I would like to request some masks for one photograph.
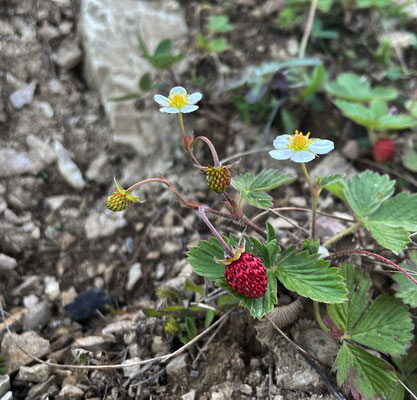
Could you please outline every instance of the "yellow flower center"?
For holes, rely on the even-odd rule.
[[[286,146],[289,148],[295,151],[309,150],[308,149],[308,148],[313,141],[313,139],[309,139],[310,132],[308,132],[304,137],[303,133],[296,130],[294,135],[287,139],[291,142]]]
[[[172,107],[176,107],[174,108],[180,109],[188,104],[188,98],[189,96],[187,94],[183,94],[183,91],[182,91],[178,94],[174,94],[168,98],[168,104]]]

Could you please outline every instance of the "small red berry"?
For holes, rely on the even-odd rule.
[[[373,154],[375,161],[383,163],[390,161],[392,159],[395,149],[395,144],[393,140],[388,138],[379,138],[381,139],[377,139],[373,146]]]
[[[252,253],[243,252],[240,257],[240,258],[230,263],[225,270],[225,275],[226,279],[233,290],[249,298],[260,298],[266,293],[267,287],[267,274],[266,269],[261,260],[253,255]]]

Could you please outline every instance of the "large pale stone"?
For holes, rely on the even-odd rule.
[[[162,39],[171,38],[174,43],[174,53],[184,50],[187,28],[177,1],[111,0],[81,0],[81,24],[80,29],[85,55],[85,70],[88,82],[100,91],[105,111],[109,118],[115,140],[133,146],[142,157],[145,164],[147,156],[154,157],[156,149],[160,151],[162,135],[165,140],[175,140],[169,129],[173,125],[172,116],[163,115],[159,113],[157,105],[150,98],[147,102],[148,108],[142,112],[135,111],[132,101],[124,102],[112,102],[108,99],[137,91],[138,80],[145,72],[151,72],[154,77],[156,72],[147,60],[141,57],[141,51],[138,44],[137,34],[141,35],[151,53]],[[167,151],[165,157],[168,158],[173,152]],[[158,159],[164,158],[164,154],[159,154]]]

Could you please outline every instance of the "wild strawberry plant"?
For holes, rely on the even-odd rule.
[[[379,245],[395,253],[405,251],[417,229],[417,195],[406,192],[395,194],[395,181],[385,176],[367,170],[348,179],[343,175],[323,176],[311,181],[306,164],[318,155],[325,155],[335,147],[330,140],[310,138],[310,132],[281,135],[274,140],[270,156],[278,161],[288,159],[299,164],[310,190],[311,200],[311,240],[283,246],[272,225],[267,223],[265,229],[244,214],[242,206],[246,203],[265,212],[273,206],[274,198],[267,192],[292,181],[293,177],[276,170],[263,170],[257,176],[251,172],[232,177],[233,165],[221,165],[215,146],[206,136],[186,135],[183,114],[197,111],[201,93],[188,94],[183,87],[174,87],[167,96],[155,95],[154,99],[161,107],[159,111],[178,115],[184,149],[192,164],[201,171],[209,189],[223,196],[225,210],[219,210],[191,200],[186,200],[164,176],[143,180],[124,190],[116,179],[116,190],[107,198],[107,207],[113,211],[122,211],[140,199],[131,193],[145,183],[158,182],[167,186],[184,206],[197,211],[214,236],[187,251],[188,260],[196,273],[215,283],[217,287],[225,289],[257,319],[279,307],[279,286],[313,301],[317,321],[322,329],[341,342],[341,348],[333,366],[340,386],[356,398],[373,399],[379,398],[400,399],[404,388],[399,383],[400,375],[389,362],[375,355],[375,351],[393,357],[405,356],[411,343],[413,326],[409,306],[417,307],[416,282],[408,265],[400,266],[388,259],[360,248],[333,253],[329,252],[336,241],[349,234],[367,231]],[[325,188],[343,201],[352,212],[353,219],[350,226],[321,245],[316,237],[316,219],[319,196]],[[349,254],[377,257],[400,272],[393,275],[396,282],[396,298],[386,293],[380,293],[374,300],[371,280],[366,277],[360,266],[331,264],[330,260]],[[256,236],[237,231],[227,236],[221,236],[209,219],[208,215],[216,215],[245,227],[246,232],[253,231]],[[209,147],[213,160],[213,165],[202,166],[192,151],[196,142],[203,142]],[[189,318],[184,321],[188,337],[196,337],[195,321]],[[394,95],[390,92],[364,87],[372,95]],[[206,325],[210,323],[220,308],[214,308],[206,316]],[[318,303],[327,303],[327,316],[322,319]],[[171,318],[170,331],[181,331]],[[188,287],[200,293],[202,289],[189,282]],[[370,100],[362,89],[364,102]],[[401,359],[396,360],[397,365],[401,364]]]

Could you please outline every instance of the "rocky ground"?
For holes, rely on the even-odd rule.
[[[145,111],[135,111],[134,104],[114,104],[108,98],[124,94],[138,79],[130,70],[123,75],[127,63],[132,62],[138,69],[145,68],[137,48],[128,52],[121,50],[115,57],[128,57],[118,66],[121,74],[109,72],[116,59],[102,56],[112,52],[110,39],[99,28],[98,1],[54,0],[2,0],[0,6],[0,299],[13,335],[12,340],[1,322],[0,399],[184,399],[272,399],[276,400],[333,399],[323,381],[292,346],[241,310],[234,311],[218,329],[206,335],[193,347],[165,362],[109,370],[61,369],[35,362],[16,347],[14,340],[36,357],[60,364],[115,364],[143,360],[171,353],[183,345],[179,340],[165,333],[166,317],[151,317],[143,311],[167,305],[167,300],[158,298],[157,290],[168,287],[176,294],[179,304],[202,300],[193,292],[183,288],[187,280],[203,284],[187,264],[185,251],[209,233],[195,213],[179,206],[172,194],[157,185],[146,186],[140,196],[147,201],[120,214],[110,212],[105,208],[106,197],[114,189],[113,177],[117,175],[125,186],[162,171],[187,197],[218,205],[218,198],[208,192],[199,171],[191,170],[180,149],[178,128],[167,115],[161,116],[150,98],[145,99]],[[186,124],[211,138],[223,150],[223,156],[250,149],[259,142],[264,127],[245,125],[224,106],[228,99],[216,86],[220,72],[226,81],[242,71],[247,60],[295,56],[298,41],[292,38],[284,43],[276,40],[269,46],[264,46],[274,32],[263,27],[262,22],[272,11],[265,6],[257,16],[250,1],[238,1],[237,6],[244,16],[236,44],[242,36],[251,46],[223,57],[221,71],[202,56],[189,55],[179,67],[179,76],[190,64],[209,71],[207,85],[213,89],[205,94],[200,116],[191,116]],[[316,355],[330,379],[331,354],[337,353],[334,342],[311,322],[311,308],[307,303],[297,316],[297,328],[291,331],[300,344]],[[196,29],[199,2],[170,2],[163,5],[164,12],[182,16],[174,35],[184,36]],[[79,321],[82,310],[77,308],[71,316],[66,308],[77,296],[93,288],[103,289],[90,295],[98,295],[102,311]],[[297,182],[280,195],[278,205],[306,206],[304,187]],[[321,168],[348,173],[352,168],[339,153],[334,153]],[[166,33],[158,31],[153,37],[147,22],[143,34],[155,45]],[[293,226],[278,218],[272,218],[275,228],[283,235]],[[328,236],[337,228],[322,217],[320,225],[321,235]],[[308,222],[303,213],[292,213],[292,217],[305,227]],[[323,210],[334,211],[337,207],[329,197],[323,204]],[[196,317],[199,331],[203,330],[204,314]],[[225,233],[233,229],[218,219],[217,223]],[[254,166],[272,166],[272,161],[258,160]],[[103,38],[103,47],[91,45],[101,34]],[[172,86],[169,77],[162,75],[166,89]],[[294,299],[284,294],[281,300],[285,305]],[[288,164],[287,171],[296,174],[294,167]],[[134,25],[125,35],[136,34]],[[150,7],[145,0],[141,7]]]

